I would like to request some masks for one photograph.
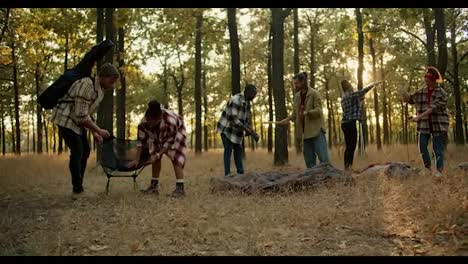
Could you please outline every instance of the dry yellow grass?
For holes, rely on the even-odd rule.
[[[174,188],[175,180],[170,162],[164,158],[161,179],[161,196],[143,196],[132,189],[131,179],[112,178],[110,194],[104,195],[106,179],[101,169],[95,167],[95,158],[91,156],[85,178],[85,196],[73,202],[70,197],[71,187],[67,155],[24,155],[20,157],[8,156],[0,159],[0,255],[457,255],[466,254],[468,245],[467,235],[468,209],[466,174],[450,169],[457,163],[468,159],[466,149],[450,146],[447,155],[447,174],[440,182],[431,177],[416,176],[406,180],[390,179],[378,176],[358,178],[356,186],[337,185],[298,193],[263,195],[209,194],[209,179],[223,174],[221,151],[206,153],[197,157],[190,153],[186,169],[186,199],[174,200],[164,196]],[[363,159],[356,155],[355,170],[374,162],[395,161],[408,162],[408,149],[410,163],[415,166],[421,166],[416,147],[395,146],[379,153],[371,146]],[[303,158],[290,152],[290,166],[281,168],[272,167],[272,156],[258,149],[255,153],[247,152],[246,170],[254,171],[285,170],[303,168]],[[342,149],[332,149],[331,157],[334,165],[342,169]],[[150,170],[148,166],[138,179],[140,188],[146,187],[150,178]]]

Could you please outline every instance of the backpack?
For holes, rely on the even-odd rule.
[[[38,98],[38,103],[45,109],[53,109],[57,104],[61,98],[65,96],[74,82],[80,79],[87,77],[91,77],[92,68],[97,61],[101,60],[108,51],[114,46],[113,42],[109,40],[105,40],[94,46],[88,51],[80,62],[76,66],[71,69],[66,70],[59,78],[41,93]]]

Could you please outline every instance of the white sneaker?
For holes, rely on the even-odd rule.
[[[442,173],[440,171],[436,170],[431,174],[435,177],[438,178],[439,178],[443,177]]]

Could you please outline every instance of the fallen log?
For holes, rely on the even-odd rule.
[[[353,179],[350,173],[338,169],[329,164],[322,164],[301,172],[277,172],[253,173],[253,172],[242,175],[237,175],[230,177],[217,177],[211,179],[211,192],[239,191],[248,193],[287,190],[295,191],[313,188],[329,183],[336,182],[343,182],[346,184],[353,184]]]
[[[405,163],[399,162],[388,162],[386,163],[372,164],[362,170],[354,176],[378,176],[380,175],[392,178],[392,177],[397,178],[405,178],[419,174],[419,169],[413,168],[409,165]]]

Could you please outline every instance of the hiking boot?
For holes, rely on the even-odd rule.
[[[437,177],[435,178],[440,178],[444,176],[442,174],[439,170],[435,170],[432,174],[432,176]]]
[[[150,194],[159,195],[159,188],[156,186],[151,186],[147,188],[148,189],[142,190],[140,191],[144,194]]]
[[[173,198],[181,198],[185,196],[185,191],[182,189],[175,189],[172,193],[167,196],[169,196]]]
[[[84,195],[82,195],[84,191],[83,187],[78,187],[80,188],[73,188],[72,195],[72,200],[75,200],[82,196]]]
[[[75,187],[77,188],[73,187],[73,193],[75,194],[79,194],[83,192],[84,190],[85,189],[81,186],[82,187]]]

